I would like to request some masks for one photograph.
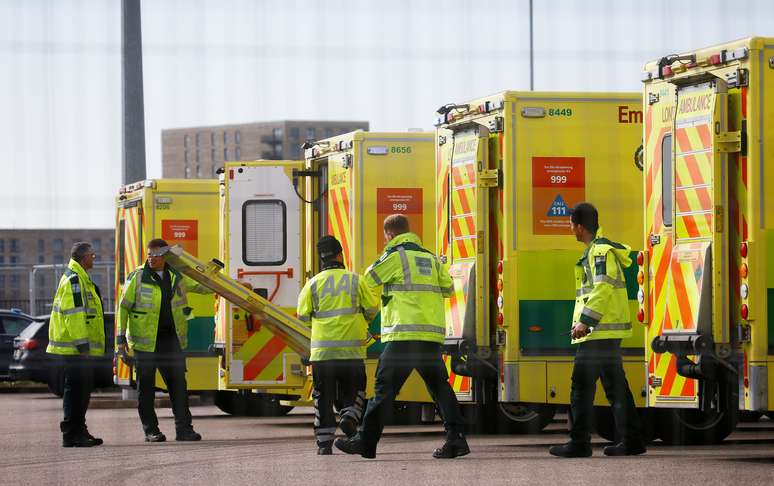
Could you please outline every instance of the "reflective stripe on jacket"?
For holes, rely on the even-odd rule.
[[[368,324],[378,313],[378,302],[366,286],[360,276],[343,268],[330,268],[322,271],[306,283],[298,298],[297,314],[302,321],[311,323],[312,332],[310,361],[318,361],[342,359],[364,359],[366,355],[366,344],[368,336]]]
[[[630,250],[628,246],[611,241],[601,236],[601,230],[599,230],[596,237],[591,243],[580,260],[576,263],[575,270],[576,296],[572,323],[582,323],[593,328],[593,332],[582,338],[572,340],[573,344],[589,340],[608,339],[623,339],[631,336],[632,330],[625,276],[623,270],[631,264]]]
[[[384,254],[366,271],[365,278],[366,285],[370,288],[375,289],[382,285],[381,338],[382,342],[415,340],[443,343],[446,334],[444,299],[453,295],[453,282],[447,271],[433,254],[422,247],[420,238],[415,233],[405,233],[395,237],[387,244]]]
[[[60,279],[54,299],[51,312],[49,327],[49,343],[46,350],[48,353],[62,355],[79,355],[81,350],[93,356],[102,356],[105,351],[105,343],[104,320],[102,304],[98,287],[94,284],[88,274],[79,263],[71,259],[65,272]]]
[[[161,286],[152,278],[152,270],[147,263],[130,274],[122,289],[117,314],[119,329],[116,344],[128,343],[129,349],[147,352],[155,352],[162,298]],[[188,320],[193,318],[192,309],[188,305],[186,292],[207,294],[213,291],[182,275],[167,264],[165,269],[170,274],[172,294],[171,307],[175,329],[181,349],[187,349]]]

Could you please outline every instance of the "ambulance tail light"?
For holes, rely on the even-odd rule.
[[[747,242],[742,242],[740,246],[740,253],[741,257],[746,258],[747,258],[748,254],[748,246]]]
[[[749,316],[749,308],[747,304],[742,304],[741,308],[740,309],[740,314],[742,318],[742,319],[747,320]]]
[[[498,326],[503,326],[504,324],[504,316],[502,312],[499,312],[497,318],[497,322]]]
[[[722,62],[722,58],[720,53],[716,54],[714,54],[709,57],[708,61],[710,65],[720,65]]]
[[[741,278],[747,278],[748,276],[749,271],[748,266],[745,262],[740,265],[739,273]]]
[[[645,251],[640,251],[637,255],[636,260],[639,267],[637,275],[638,290],[637,295],[638,306],[637,319],[640,323],[647,324],[649,321],[649,311],[648,313],[649,301],[648,297],[649,295],[648,266],[649,262],[648,253]]]
[[[502,261],[498,261],[497,266],[497,273],[499,274],[503,274],[503,263]]]

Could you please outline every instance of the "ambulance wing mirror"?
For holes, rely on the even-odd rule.
[[[634,164],[640,171],[644,171],[644,145],[640,144],[637,148],[634,153]]]
[[[319,171],[312,171],[293,169],[292,172],[292,182],[295,194],[303,201],[308,204],[316,204],[327,191],[327,185],[324,181],[319,193],[314,199],[308,200],[298,191],[298,181],[300,177],[319,177],[322,173]]]

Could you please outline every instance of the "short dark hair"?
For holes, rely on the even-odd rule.
[[[598,218],[598,211],[593,205],[587,202],[580,202],[571,211],[571,220],[574,224],[582,226],[595,235],[599,227]]]
[[[393,214],[386,217],[383,224],[383,228],[385,232],[389,232],[395,235],[399,235],[410,231],[410,227],[409,220],[405,215],[401,214]]]
[[[169,246],[167,242],[164,240],[160,238],[156,238],[149,241],[147,247],[148,249],[155,248],[160,248],[164,247]]]
[[[85,256],[92,250],[92,245],[87,242],[77,242],[72,245],[71,251],[71,258],[77,262],[80,263]]]

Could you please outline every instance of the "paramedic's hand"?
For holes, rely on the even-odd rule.
[[[579,339],[586,336],[590,333],[590,329],[587,325],[580,323],[575,323],[572,328],[571,334],[574,339]]]
[[[253,288],[252,284],[250,282],[243,280],[238,280],[238,283],[250,290],[254,289]]]

